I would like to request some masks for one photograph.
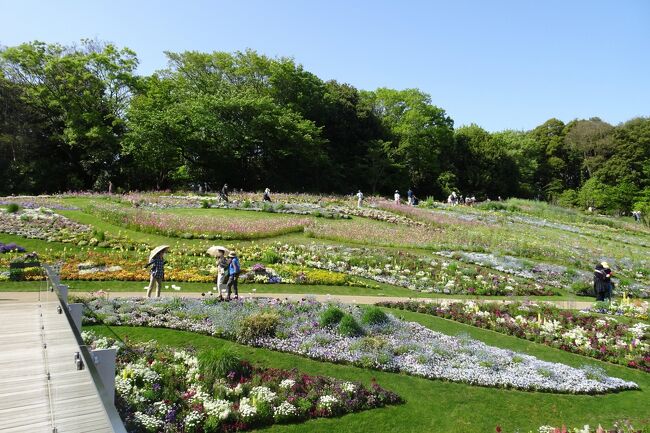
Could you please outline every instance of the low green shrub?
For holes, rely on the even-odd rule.
[[[6,208],[8,213],[16,213],[20,210],[20,206],[18,204],[14,203],[9,203]]]
[[[268,250],[264,251],[261,258],[263,262],[271,264],[276,264],[281,262],[282,258],[278,253],[272,250]]]
[[[486,202],[482,203],[477,206],[479,209],[486,210],[498,211],[515,212],[520,212],[521,208],[518,206],[513,204],[509,204],[501,202],[497,202],[491,201],[493,202]]]
[[[105,242],[106,240],[106,235],[104,231],[100,230],[94,230],[93,233],[93,237],[97,239],[98,242]]]
[[[349,314],[345,314],[341,319],[338,326],[338,330],[341,335],[350,337],[354,337],[359,336],[363,334],[363,330],[357,321],[353,316]]]
[[[573,292],[577,295],[582,296],[594,296],[594,290],[592,285],[585,282],[575,282],[571,284],[570,289]]]
[[[227,348],[219,348],[217,349],[210,349],[199,352],[198,357],[198,366],[199,370],[207,389],[212,389],[217,380],[225,378],[229,373],[234,372],[239,374],[241,369],[241,360],[234,352]]]
[[[337,325],[345,315],[338,307],[330,306],[320,314],[320,326],[325,327]]]
[[[272,204],[266,202],[264,203],[263,204],[261,210],[262,212],[275,213],[276,211],[276,210]]]
[[[362,323],[368,325],[380,325],[385,323],[388,321],[388,317],[384,311],[377,307],[369,307],[365,309],[362,315],[361,320]]]
[[[270,337],[274,336],[279,321],[279,317],[276,313],[264,312],[251,315],[243,319],[240,324],[240,328],[237,337],[239,341],[249,342],[262,337]]]

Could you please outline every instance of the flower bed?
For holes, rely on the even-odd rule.
[[[348,286],[378,289],[379,286],[367,283],[359,279],[344,273],[320,269],[316,269],[278,264],[271,267],[261,263],[257,263],[244,270],[240,278],[240,282],[244,283],[248,282],[264,284],[298,284],[317,285]]]
[[[5,244],[1,242],[0,243],[0,254],[2,254],[10,252],[17,252],[19,253],[27,251],[24,248],[20,246],[15,243],[11,243]]]
[[[578,369],[561,364],[542,361],[534,357],[490,346],[467,337],[453,337],[432,331],[416,323],[403,321],[374,308],[361,309],[353,306],[338,306],[311,301],[291,302],[258,299],[230,302],[176,298],[151,300],[118,298],[113,300],[95,299],[88,304],[92,312],[86,312],[85,321],[122,325],[164,327],[198,332],[234,340],[254,346],[292,353],[323,361],[349,363],[366,368],[400,372],[432,379],[440,379],[482,386],[501,387],[564,393],[599,393],[638,388],[635,383],[607,376],[600,370],[593,368]]]
[[[645,320],[649,320],[649,305],[648,301],[642,302],[638,300],[632,302],[627,298],[623,298],[620,303],[615,301],[609,302],[597,302],[590,308],[582,311],[588,312],[611,315],[627,317],[635,319]]]
[[[628,420],[622,420],[614,423],[612,428],[610,429],[603,428],[599,423],[597,427],[592,427],[589,425],[584,425],[581,427],[567,427],[565,424],[558,427],[547,425],[540,426],[536,431],[536,433],[643,433],[644,429],[636,429]],[[501,427],[497,425],[495,429],[495,433],[509,433]],[[520,430],[516,430],[516,432],[520,432]],[[531,430],[529,433],[533,433]]]
[[[78,207],[67,204],[62,200],[62,196],[48,196],[14,196],[0,197],[0,206],[5,205],[9,205],[13,203],[17,204],[21,207],[31,209],[45,208],[59,210],[77,210]]]
[[[56,242],[77,243],[85,239],[92,231],[90,227],[76,222],[45,208],[31,209],[26,208],[12,214],[0,209],[0,232],[11,234],[27,238],[40,239],[52,242]]]
[[[399,396],[382,388],[374,380],[370,387],[354,382],[348,382],[324,376],[311,376],[298,371],[255,367],[226,351],[208,351],[197,354],[183,350],[170,351],[150,343],[128,350],[118,350],[116,377],[117,408],[129,432],[227,432],[240,431],[276,423],[299,422],[314,418],[335,416],[402,403]],[[104,337],[99,339],[92,333],[84,332],[84,341],[93,347],[102,348],[114,346],[115,342]],[[214,363],[203,362],[206,358]]]
[[[87,207],[85,211],[89,212],[114,224],[131,229],[174,237],[208,239],[252,239],[276,236],[284,234],[303,231],[305,227],[311,224],[311,220],[304,218],[290,217],[258,220],[237,218],[236,216],[184,216],[141,209],[126,208],[122,206],[101,204]]]
[[[249,260],[270,260],[338,272],[427,293],[490,295],[557,295],[556,289],[545,287],[539,283],[515,276],[497,273],[483,267],[470,265],[450,259],[429,258],[404,252],[392,252],[366,248],[339,247],[318,245],[292,245],[276,243],[262,247],[251,247],[241,251],[241,256]]]
[[[433,315],[537,342],[568,351],[650,372],[650,325],[643,323],[630,324],[620,323],[613,318],[559,309],[547,304],[523,303],[498,303],[452,302],[430,303],[410,301],[382,302],[377,305]]]

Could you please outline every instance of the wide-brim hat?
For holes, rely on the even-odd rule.
[[[151,252],[149,256],[149,261],[150,263],[153,259],[155,257],[162,252],[168,250],[170,246],[166,245],[161,245],[156,247],[151,251]]]
[[[230,254],[229,252],[228,257],[237,257],[237,255],[234,251],[230,251]]]
[[[211,256],[216,257],[218,256],[220,251],[224,253],[224,255],[228,254],[230,251],[226,248],[222,246],[216,245],[215,246],[211,246],[206,252]]]

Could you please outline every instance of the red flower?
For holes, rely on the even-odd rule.
[[[501,433],[502,431],[502,430],[501,426],[497,425],[496,427],[496,431],[497,433]]]

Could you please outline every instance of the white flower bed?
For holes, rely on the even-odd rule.
[[[368,368],[407,373],[432,379],[441,379],[483,386],[499,387],[567,393],[598,393],[637,388],[635,383],[603,375],[595,378],[590,370],[571,367],[563,364],[543,361],[534,357],[490,346],[469,338],[448,336],[413,322],[407,322],[388,315],[386,321],[380,325],[362,325],[363,336],[351,337],[342,335],[337,328],[321,327],[319,323],[321,313],[331,305],[307,300],[296,303],[257,299],[237,302],[214,304],[192,299],[174,300],[173,306],[166,300],[128,300],[116,299],[109,302],[97,299],[92,308],[102,315],[104,321],[116,324],[165,327],[204,333],[221,337],[240,340],[240,329],[246,318],[264,311],[277,313],[278,320],[275,335],[258,337],[244,342],[251,345],[296,354],[323,361],[350,363]],[[358,307],[339,306],[359,322],[362,312]],[[576,329],[568,338],[582,344],[583,334]],[[260,398],[273,398],[262,390],[253,393]],[[290,382],[282,385],[290,388]]]

